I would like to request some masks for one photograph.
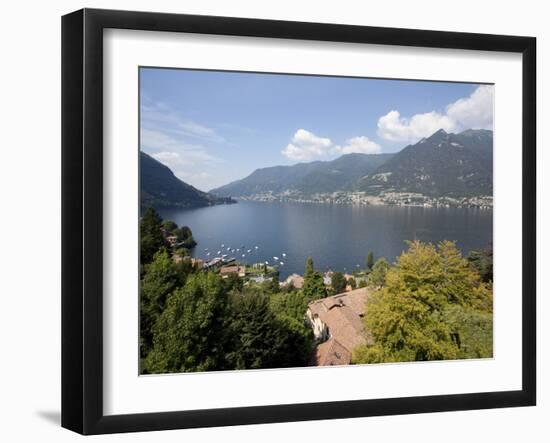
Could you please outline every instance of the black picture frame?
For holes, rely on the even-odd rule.
[[[62,426],[82,434],[94,434],[250,424],[494,408],[536,405],[536,38],[526,37],[387,28],[159,13],[83,9],[64,16],[62,20]],[[523,160],[522,305],[522,390],[493,392],[280,405],[120,415],[103,415],[102,275],[103,253],[102,143],[103,131],[103,31],[108,28],[307,40],[508,52],[522,54],[523,78],[522,156]]]

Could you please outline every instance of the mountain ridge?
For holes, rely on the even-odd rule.
[[[333,192],[352,188],[356,180],[374,170],[390,158],[394,154],[370,154],[350,153],[331,161],[316,161],[286,166],[275,166],[257,169],[244,178],[211,190],[208,192],[221,196],[241,197],[268,192],[275,193],[298,192],[306,194],[324,192]]]
[[[146,207],[161,208],[176,207],[187,208],[216,205],[217,204],[234,203],[236,202],[230,199],[218,197],[206,192],[199,190],[176,177],[169,167],[163,164],[144,152],[140,150],[140,207],[143,211]]]
[[[493,134],[492,130],[470,129],[457,133],[448,133],[441,129],[431,135],[405,147],[395,154],[365,154],[357,153],[347,154],[330,161],[316,161],[288,166],[276,166],[257,169],[244,178],[210,190],[213,194],[226,197],[252,198],[263,195],[286,195],[309,196],[317,194],[328,194],[336,192],[361,192],[374,196],[386,193],[416,193],[432,197],[455,197],[492,196],[493,164]]]
[[[374,195],[383,192],[413,192],[435,197],[450,196],[492,195],[493,167],[492,163],[493,143],[493,132],[488,130],[467,130],[460,133],[448,133],[441,128],[430,136],[404,148],[390,160],[362,179],[358,181],[356,189]]]

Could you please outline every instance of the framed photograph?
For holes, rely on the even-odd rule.
[[[83,9],[62,19],[62,271],[62,426],[83,434],[94,434],[536,405],[535,227],[536,43],[535,38],[236,18]]]

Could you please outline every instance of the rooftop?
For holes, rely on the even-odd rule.
[[[365,329],[362,317],[364,316],[366,303],[369,293],[367,288],[360,288],[355,290],[311,302],[309,306],[312,316],[317,317],[329,328],[330,339],[318,347],[322,350],[330,346],[325,343],[328,343],[332,340],[337,342],[337,344],[331,344],[330,348],[327,352],[331,352],[330,349],[340,346],[344,347],[350,355],[355,347],[365,344],[370,343],[372,339]]]

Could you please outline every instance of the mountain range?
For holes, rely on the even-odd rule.
[[[140,151],[140,205],[142,210],[148,207],[160,208],[165,207],[178,207],[187,208],[229,203],[234,203],[235,201],[229,198],[222,198],[199,190],[177,178],[169,168],[156,160],[144,152]]]
[[[344,190],[352,190],[357,181],[366,175],[371,173],[392,158],[393,154],[365,154],[353,153],[344,155],[332,161],[317,161],[306,163],[300,163],[290,166],[277,166],[258,169],[244,179],[235,181],[219,188],[211,189],[211,193],[221,196],[232,196],[239,197],[265,193],[282,193],[290,191],[299,192],[307,195],[317,193],[327,193]]]
[[[440,130],[412,145],[407,146],[396,154],[348,154],[331,161],[317,161],[289,166],[278,166],[258,169],[245,178],[211,190],[210,193],[223,197],[247,197],[268,193],[273,194],[296,193],[307,195],[345,191],[362,191],[369,195],[378,195],[385,192],[413,192],[433,197],[460,197],[492,195],[493,169],[493,132],[488,130],[470,130],[458,134],[450,133]]]

